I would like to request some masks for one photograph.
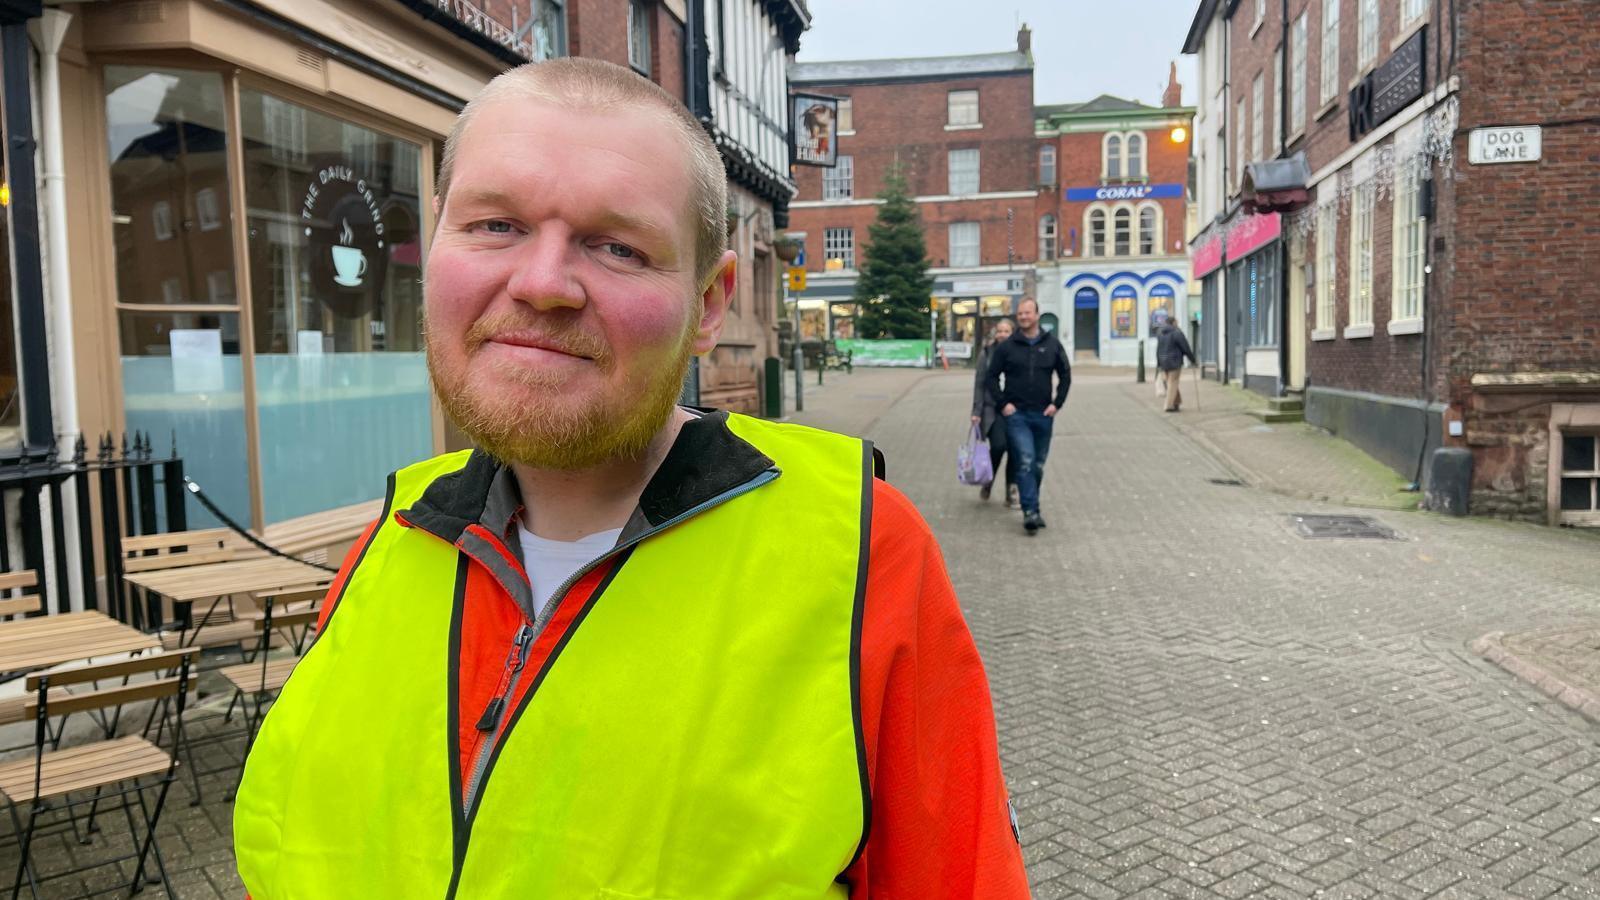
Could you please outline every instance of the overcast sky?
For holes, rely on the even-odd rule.
[[[798,61],[813,61],[973,54],[1014,50],[1018,21],[1032,26],[1036,105],[1086,101],[1104,93],[1159,106],[1170,62],[1177,61],[1186,106],[1194,104],[1195,57],[1181,55],[1182,45],[1200,0],[807,0],[814,24],[802,37]]]

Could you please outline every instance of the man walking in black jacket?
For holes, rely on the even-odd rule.
[[[1157,312],[1157,363],[1161,378],[1165,385],[1165,412],[1178,412],[1181,406],[1181,373],[1185,357],[1193,365],[1198,365],[1189,343],[1181,328],[1177,327],[1164,312]]]
[[[989,390],[998,398],[1005,421],[1009,451],[1018,461],[1017,479],[1026,533],[1032,535],[1046,524],[1040,514],[1040,483],[1051,440],[1054,417],[1065,402],[1071,384],[1071,374],[1065,351],[1056,336],[1040,329],[1038,304],[1032,297],[1025,297],[1019,303],[1016,314],[1018,329],[1009,340],[994,346],[987,376]],[[1052,390],[1052,374],[1058,379]]]

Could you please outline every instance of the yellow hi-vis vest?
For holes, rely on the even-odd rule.
[[[271,709],[250,754],[234,812],[237,867],[253,900],[391,898],[604,898],[608,900],[814,900],[848,895],[838,878],[860,850],[869,813],[858,709],[859,629],[872,486],[870,444],[821,432],[732,415],[728,427],[774,461],[781,474],[654,530],[634,547],[546,666],[504,734],[472,809],[463,810],[456,763],[458,714],[455,648],[467,557],[442,539],[394,521],[436,479],[465,465],[464,452],[421,463],[395,473],[383,519],[351,575],[332,616]]]

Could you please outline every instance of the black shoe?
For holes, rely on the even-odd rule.
[[[983,484],[980,490],[980,499],[984,501],[990,500],[993,486],[993,481]]]
[[[1037,512],[1025,513],[1024,520],[1024,527],[1027,534],[1031,536],[1035,534],[1040,527],[1042,527],[1042,523]]]
[[[1034,513],[1034,519],[1037,525],[1037,527],[1042,529],[1047,527],[1047,524],[1043,518],[1041,513]]]

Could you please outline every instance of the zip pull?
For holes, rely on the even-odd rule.
[[[493,732],[497,727],[506,705],[511,676],[520,671],[527,661],[527,652],[537,634],[530,623],[524,622],[515,634],[513,647],[505,662],[505,676],[503,676],[501,689],[486,706],[475,727],[480,732]]]

